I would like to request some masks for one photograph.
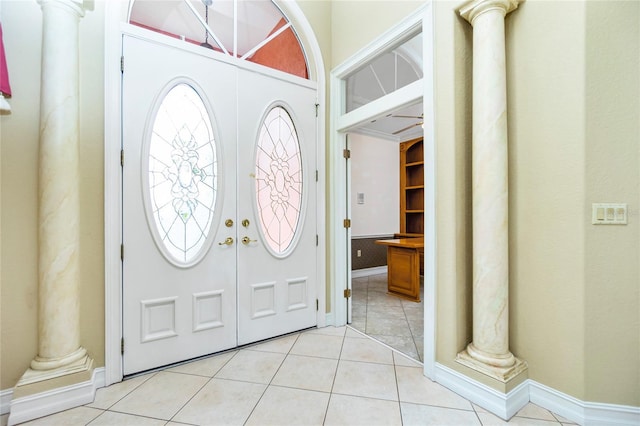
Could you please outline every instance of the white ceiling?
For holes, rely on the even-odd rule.
[[[398,47],[380,56],[350,77],[347,83],[347,112],[380,98],[422,77],[422,33]],[[279,9],[269,0],[214,0],[208,11],[209,26],[217,38],[227,51],[234,53],[234,7],[237,7],[237,56],[241,56],[263,41],[274,29],[283,16]],[[201,17],[205,20],[205,6],[202,0],[135,0],[131,12],[130,21],[152,27],[176,36],[182,36],[189,40],[204,42],[206,38],[204,27],[186,3],[188,1]],[[352,131],[358,133],[398,142],[413,139],[422,135],[422,101],[371,120],[370,122]],[[214,37],[208,36],[208,43],[216,47]]]

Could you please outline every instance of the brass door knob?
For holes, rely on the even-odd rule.
[[[233,244],[234,243],[234,239],[231,237],[227,237],[224,242],[219,242],[219,245],[227,245],[229,246]]]
[[[246,236],[241,239],[243,240],[241,240],[244,245],[247,245],[252,242],[257,242],[257,240],[252,240],[247,236]]]
[[[242,223],[242,226],[246,228],[250,225],[250,221],[247,219],[243,219],[241,223]]]

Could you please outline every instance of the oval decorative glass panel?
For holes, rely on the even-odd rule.
[[[288,112],[282,106],[277,106],[269,111],[260,127],[256,156],[256,198],[260,227],[269,248],[277,255],[284,255],[292,244],[298,228],[302,205],[303,175],[300,145],[294,124]]]
[[[211,228],[215,208],[217,189],[217,156],[211,120],[202,99],[193,87],[187,84],[181,83],[171,89],[162,100],[155,117],[149,144],[148,167],[148,186],[150,202],[150,210],[156,226],[157,237],[168,253],[179,265],[186,266],[197,259],[202,250],[209,249],[205,244]]]

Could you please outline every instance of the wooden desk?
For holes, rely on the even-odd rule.
[[[403,238],[399,239],[376,240],[376,243],[387,246],[388,282],[388,292],[390,293],[413,301],[420,302],[420,253],[424,247],[424,238]]]

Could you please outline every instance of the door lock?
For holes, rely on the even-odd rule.
[[[227,245],[229,246],[233,244],[234,243],[234,239],[231,237],[227,237],[224,242],[219,242],[219,245]]]
[[[241,239],[243,240],[241,240],[244,245],[247,245],[252,242],[257,242],[257,240],[252,240],[247,236],[246,236]]]

